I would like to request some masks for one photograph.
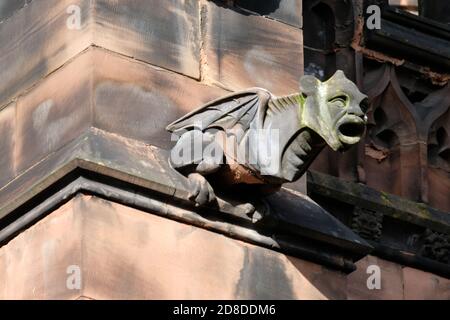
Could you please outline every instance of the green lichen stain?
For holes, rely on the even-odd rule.
[[[417,206],[418,211],[422,217],[430,219],[431,217],[430,211],[428,209],[426,205],[422,203],[418,203]]]
[[[382,202],[390,206],[392,206],[393,205],[390,199],[389,198],[389,194],[383,191],[381,191],[381,196],[380,196],[382,200]]]

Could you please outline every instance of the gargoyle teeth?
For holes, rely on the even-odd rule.
[[[303,161],[299,156],[294,153],[296,152],[289,152],[287,156],[288,157],[288,161],[296,167],[297,167],[301,166],[304,162]]]
[[[304,149],[300,144],[298,140],[300,139],[296,139],[292,142],[291,147],[292,151],[298,156],[296,157],[302,158],[306,156],[307,156],[307,152]],[[302,138],[302,143],[305,145],[308,143],[303,139]],[[307,149],[311,149],[309,145],[308,145]]]

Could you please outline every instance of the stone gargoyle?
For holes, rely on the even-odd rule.
[[[302,176],[321,150],[327,145],[335,151],[344,151],[359,141],[364,133],[367,119],[365,115],[367,97],[359,91],[356,85],[345,77],[343,71],[338,71],[328,80],[323,82],[310,75],[303,76],[300,81],[300,93],[277,98],[265,89],[253,88],[212,101],[172,123],[166,129],[178,140],[171,152],[170,164],[190,180],[190,199],[200,205],[215,201],[215,190],[233,188],[233,193],[239,194],[241,189],[247,192],[258,192],[264,194],[278,191],[283,183],[294,181]]]

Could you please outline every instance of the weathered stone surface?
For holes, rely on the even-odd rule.
[[[62,65],[71,58],[91,44],[93,31],[91,24],[90,0],[47,0],[45,1],[34,1],[14,15],[14,19],[9,19],[0,25],[0,70],[2,70],[2,80],[0,84],[0,107],[6,104],[13,98]],[[71,5],[77,5],[80,9],[80,30],[67,28],[67,21],[70,16],[66,10]]]
[[[78,156],[79,152],[73,148],[72,142],[68,145],[57,152],[52,154],[36,164],[33,164],[31,170],[28,170],[9,181],[0,187],[0,219],[4,217],[5,213],[16,208],[32,198],[38,193],[76,168],[77,164],[75,161],[69,162]],[[79,144],[79,140],[75,140],[75,146]],[[35,185],[39,185],[38,189]]]
[[[74,213],[72,204],[68,203],[52,213],[51,217],[38,223],[24,233],[20,234],[6,245],[0,248],[0,299],[74,299],[80,295],[80,290],[69,290],[66,283],[69,276],[67,272],[69,266],[82,266],[80,237],[82,224],[79,215]]]
[[[32,1],[33,0],[4,0],[0,2],[0,22],[1,22],[9,18],[19,10]]]
[[[78,57],[74,62],[59,70],[24,96],[17,101],[17,120],[16,153],[15,161],[18,174],[41,159],[70,141],[76,138],[91,125],[91,81],[93,69],[90,54],[86,53]]]
[[[341,274],[322,266],[321,265],[302,260],[296,258],[288,257],[288,260],[306,277],[308,282],[317,290],[321,292],[327,299],[340,300],[347,299],[347,288],[346,284],[348,276]]]
[[[313,171],[308,171],[308,195],[326,210],[364,238],[371,241],[377,255],[398,263],[427,271],[445,277],[449,277],[448,258],[448,239],[450,239],[450,216],[447,212],[438,210],[422,203],[418,203],[387,193],[377,191],[362,184],[357,184]]]
[[[11,99],[32,86],[38,81],[52,72],[89,46],[94,44],[125,55],[184,74],[194,78],[199,78],[200,68],[199,12],[198,1],[192,0],[182,1],[166,1],[164,6],[157,1],[134,0],[119,4],[113,1],[99,0],[50,0],[46,1],[33,1],[14,15],[14,19],[9,19],[0,25],[0,68],[2,72],[2,81],[0,85],[0,107],[8,103]],[[17,6],[8,1],[3,10],[8,12]],[[71,24],[80,17],[80,29]],[[71,10],[72,6],[78,6],[81,12]]]
[[[16,118],[16,104],[12,103],[4,109],[0,111],[0,179],[0,187],[5,183],[14,177],[15,173],[14,158],[15,136]]]
[[[450,280],[435,275],[430,273],[408,267],[404,267],[403,270],[404,285],[405,295],[405,299],[412,300],[450,300]]]
[[[418,168],[419,158],[420,146],[418,142],[413,144],[403,146],[400,148],[394,148],[389,151],[387,158],[381,161],[367,155],[365,159],[364,166],[366,174],[367,183],[370,187],[407,198],[419,202],[421,197],[420,178],[419,174],[414,174]]]
[[[96,27],[94,39],[95,44],[140,60],[185,74],[195,78],[199,77],[200,67],[199,12],[198,1],[194,0],[179,1],[175,0],[165,1],[163,5],[160,0],[129,0],[122,2],[103,0],[95,0],[95,19]]]
[[[171,135],[164,129],[167,125],[185,113],[191,111],[206,102],[225,94],[225,90],[200,84],[194,80],[169,72],[149,66],[139,62],[112,55],[102,50],[95,50],[94,56],[95,64],[94,95],[94,125],[101,129],[120,134],[127,137],[141,140],[156,146],[168,149],[175,142],[171,142]]]
[[[273,251],[248,244],[197,228],[94,197],[79,195],[0,249],[0,298],[69,299],[84,297],[99,299],[345,299],[345,276],[340,272],[328,270],[318,265],[289,257]],[[78,265],[82,272],[82,290],[67,290],[67,266]]]
[[[308,191],[312,193],[319,194],[327,198],[335,199],[343,203],[353,206],[360,206],[367,209],[383,213],[385,215],[401,221],[415,224],[421,227],[429,228],[435,231],[450,234],[450,216],[445,213],[428,206],[405,199],[385,192],[381,192],[363,185],[340,180],[340,179],[313,171],[308,171]]]
[[[261,0],[236,0],[236,5],[243,8],[254,12],[283,22],[301,28],[302,26],[302,1],[298,0],[266,0],[262,2]]]
[[[286,257],[271,251],[253,246],[206,231],[161,218],[119,205],[94,198],[84,197],[76,200],[84,218],[83,257],[85,262],[86,278],[85,295],[97,298],[127,299],[134,298],[203,299],[265,299],[290,299],[294,298],[319,299],[342,297],[342,293],[338,293],[314,287],[312,278],[322,275],[322,281],[344,277],[338,272],[325,271],[310,263]]]
[[[204,25],[206,62],[205,74],[206,78],[233,90],[239,90],[254,86],[263,87],[279,95],[288,94],[298,91],[299,80],[303,70],[303,52],[302,30],[261,17],[236,12],[229,8],[222,7],[213,2],[208,2],[202,13],[206,21]]]
[[[438,168],[429,167],[427,171],[428,184],[429,190],[429,201],[430,205],[437,208],[441,208],[442,210],[446,210],[450,212],[450,198],[449,194],[450,186],[450,173],[442,169]]]

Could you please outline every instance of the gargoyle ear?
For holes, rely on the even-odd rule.
[[[306,94],[307,95],[314,93],[317,89],[321,83],[321,81],[311,75],[305,75],[301,77],[300,82],[300,90],[301,92]]]
[[[339,80],[340,79],[344,79],[348,80],[345,75],[343,71],[341,70],[337,70],[333,76],[331,78]]]

